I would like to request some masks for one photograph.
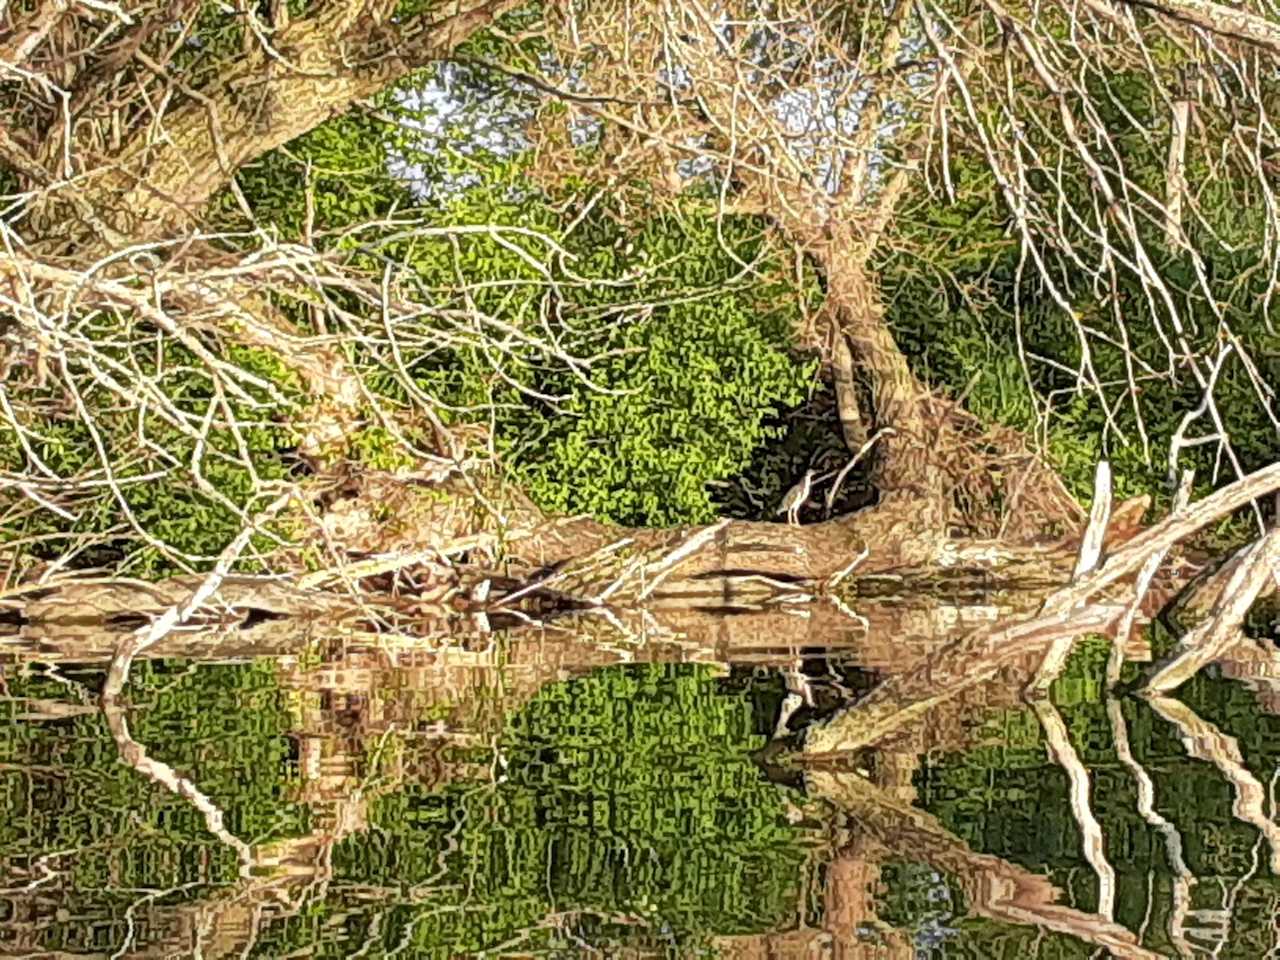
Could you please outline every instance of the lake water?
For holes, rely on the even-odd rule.
[[[0,716],[0,955],[39,957],[564,957],[895,958],[1280,957],[1280,836],[1274,804],[1280,765],[1280,689],[1261,658],[1245,654],[1212,667],[1167,701],[1103,695],[1104,648],[1083,644],[1046,704],[1025,705],[1006,675],[930,712],[875,749],[817,769],[788,754],[806,724],[871,687],[893,660],[893,640],[863,651],[763,650],[728,663],[634,663],[634,651],[600,651],[561,637],[512,645],[493,637],[469,650],[392,656],[376,650],[222,663],[153,659],[136,664],[128,688],[127,731],[157,768],[126,764],[98,703],[104,665],[30,661],[5,667]],[[222,837],[210,831],[210,813],[222,817]]]

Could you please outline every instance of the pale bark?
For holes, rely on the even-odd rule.
[[[1221,732],[1217,727],[1201,718],[1187,705],[1173,698],[1157,696],[1149,700],[1152,709],[1176,728],[1189,756],[1214,764],[1233,789],[1232,813],[1240,821],[1257,829],[1266,842],[1270,852],[1270,868],[1273,873],[1280,873],[1280,824],[1276,821],[1274,812],[1267,810],[1273,803],[1268,790],[1247,767],[1235,738]]]
[[[1159,669],[1148,685],[1153,693],[1168,693],[1188,680],[1238,641],[1240,628],[1244,618],[1259,596],[1280,580],[1280,528],[1275,528],[1231,563],[1229,577],[1224,584],[1208,618],[1185,637],[1176,655]]]
[[[1172,106],[1170,140],[1165,172],[1166,182],[1165,205],[1166,209],[1165,234],[1170,245],[1178,245],[1186,241],[1182,230],[1183,204],[1188,187],[1185,173],[1186,167],[1185,156],[1192,104],[1187,100],[1177,100]]]
[[[1137,535],[1115,549],[1095,570],[1071,579],[1049,595],[1036,616],[981,629],[945,647],[920,666],[877,687],[867,697],[807,732],[804,750],[811,757],[849,753],[875,743],[937,706],[973,687],[1024,654],[1042,654],[1053,645],[1087,634],[1110,634],[1118,623],[1132,624],[1134,604],[1130,591],[1117,595],[1117,587],[1135,575],[1152,555],[1164,552],[1204,526],[1280,486],[1280,462],[1233,483]],[[1227,591],[1223,615],[1210,618],[1208,658],[1222,651],[1213,641],[1219,634],[1213,624],[1238,621],[1244,601],[1241,590]],[[1241,565],[1240,583],[1255,584],[1249,601],[1258,595],[1263,559],[1276,538],[1274,533],[1252,548],[1253,562]],[[1142,599],[1148,616],[1168,602],[1169,594],[1148,594]],[[1207,647],[1197,642],[1186,654],[1202,666]],[[1170,572],[1177,576],[1180,564],[1174,560]]]
[[[5,67],[21,67],[59,21],[68,12],[69,0],[42,0],[34,14],[30,15],[24,27],[18,30],[0,42],[0,77],[6,73]],[[0,18],[5,12],[0,7]]]
[[[1108,698],[1107,709],[1113,741],[1118,759],[1130,772],[1135,782],[1137,792],[1136,807],[1142,819],[1160,833],[1164,840],[1167,859],[1172,872],[1171,910],[1168,926],[1170,939],[1181,958],[1188,960],[1194,953],[1187,939],[1185,929],[1192,900],[1192,889],[1197,882],[1187,865],[1183,853],[1183,839],[1176,826],[1156,810],[1155,783],[1145,768],[1134,758],[1129,742],[1128,731],[1119,700]]]
[[[430,22],[422,18],[391,28],[364,21],[348,23],[353,6],[341,3],[324,8],[321,14],[294,22],[273,39],[273,52],[258,44],[223,74],[216,88],[188,92],[186,102],[134,134],[113,162],[65,187],[74,197],[51,192],[31,216],[51,237],[66,236],[65,229],[76,222],[75,210],[92,210],[110,236],[110,244],[144,241],[187,231],[201,223],[207,201],[229,182],[238,168],[348,110],[356,102],[375,95],[416,68],[449,55],[455,46],[517,4],[518,0],[487,0]]]
[[[1070,807],[1080,833],[1085,860],[1093,870],[1098,880],[1098,914],[1109,922],[1114,921],[1116,889],[1116,872],[1106,855],[1102,828],[1092,810],[1089,772],[1072,743],[1066,724],[1054,706],[1046,699],[1035,701],[1033,707],[1044,733],[1044,740],[1055,763],[1065,771],[1068,778]]]
[[[1194,25],[1210,32],[1242,40],[1275,53],[1280,53],[1280,25],[1251,11],[1206,0],[1122,0],[1127,5],[1144,8],[1171,18]],[[1089,0],[1089,5],[1106,9],[1111,5],[1105,0]]]

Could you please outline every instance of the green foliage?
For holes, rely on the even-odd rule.
[[[388,263],[405,265],[414,297],[433,310],[397,331],[399,355],[382,338],[382,316],[362,316],[372,335],[347,345],[351,361],[390,412],[426,403],[449,424],[486,423],[506,469],[546,508],[633,524],[708,521],[718,510],[711,491],[745,468],[765,442],[782,434],[779,412],[803,400],[813,371],[786,349],[800,307],[816,305],[818,290],[811,275],[799,303],[783,255],[756,220],[728,218],[719,226],[700,209],[637,216],[637,186],[600,199],[544,195],[531,188],[525,160],[462,150],[445,136],[446,149],[428,150],[410,125],[421,113],[403,96],[425,73],[379,98],[380,115],[352,111],[239,171],[238,182],[260,226],[290,241],[310,230],[317,245],[377,279]],[[89,333],[128,383],[153,379],[184,427],[149,405],[130,405],[74,360],[70,370],[99,436],[68,408],[62,388],[15,381],[20,429],[0,428],[0,469],[39,475],[42,462],[57,479],[93,482],[57,502],[69,516],[7,490],[11,511],[0,541],[35,559],[70,556],[76,566],[105,566],[148,579],[208,566],[262,501],[263,490],[287,475],[301,384],[275,356],[208,340],[205,346],[268,384],[220,400],[209,370],[185,348],[161,340],[134,316],[113,314],[94,317]],[[210,3],[177,61],[193,76],[216,69],[240,49],[243,20]],[[409,459],[383,427],[371,426],[352,432],[345,455],[381,470],[409,466]],[[388,160],[419,167],[425,180],[473,184],[423,207],[404,180],[388,173]],[[247,228],[230,190],[214,200],[208,215],[214,228]],[[258,568],[273,539],[256,536],[242,567]],[[313,322],[303,303],[277,304],[304,330]],[[336,291],[335,302],[358,320],[369,308]],[[780,469],[769,483],[784,488],[792,471]],[[205,443],[194,437],[214,405]],[[468,83],[498,83],[477,71]]]
[[[577,257],[576,270],[602,284],[566,290],[557,340],[574,355],[591,358],[586,377],[561,365],[532,371],[531,385],[541,396],[565,398],[556,402],[526,400],[521,409],[512,390],[496,397],[500,449],[515,475],[542,506],[640,526],[706,521],[717,513],[707,486],[738,474],[762,442],[783,432],[769,420],[802,399],[813,368],[795,361],[786,351],[790,328],[798,318],[798,303],[779,275],[778,254],[749,219],[724,223],[722,247],[710,222],[698,216],[662,216],[643,219],[630,229],[620,228],[603,203],[563,242]],[[619,310],[611,284],[634,276],[625,293],[632,302],[653,305],[637,312]],[[752,263],[757,276],[743,278],[739,262]]]
[[[975,917],[961,919],[956,925],[954,935],[929,950],[920,951],[916,956],[930,960],[1021,960],[1033,957],[1037,960],[1090,960],[1098,956],[1098,948],[1067,935],[1049,932],[1034,926],[1016,926]]]
[[[73,362],[68,367],[93,425],[70,409],[62,385],[10,384],[22,390],[17,408],[22,435],[6,422],[0,423],[0,469],[44,478],[46,467],[56,478],[86,482],[63,505],[75,518],[31,506],[0,528],[0,545],[19,545],[20,552],[38,558],[61,557],[83,540],[93,546],[79,556],[78,565],[111,565],[136,576],[157,578],[182,567],[207,568],[242,527],[241,513],[262,508],[262,486],[287,476],[286,456],[295,441],[286,420],[298,393],[297,377],[276,357],[264,351],[231,345],[222,347],[226,358],[263,384],[243,383],[243,396],[216,388],[209,369],[184,347],[169,342],[159,349],[151,330],[131,317],[109,316],[97,332],[105,344],[100,350],[135,382],[151,379],[182,426],[150,404],[132,407],[94,381],[90,370]],[[254,549],[270,550],[272,539],[267,533],[254,538],[247,562],[251,568]]]
[[[357,460],[379,470],[392,471],[411,468],[415,461],[403,448],[397,439],[385,427],[369,426],[354,432],[349,438],[350,452]]]
[[[368,956],[387,956],[400,943],[420,957],[474,956],[502,945],[527,950],[566,948],[584,941],[608,952],[625,944],[663,948],[684,955],[711,935],[766,930],[783,922],[794,909],[801,850],[783,812],[783,789],[766,782],[747,754],[763,744],[746,699],[721,693],[706,668],[644,666],[600,671],[588,677],[546,687],[511,720],[497,748],[498,784],[488,788],[457,784],[437,793],[411,788],[376,801],[371,832],[349,839],[335,850],[334,896],[324,910],[293,918],[266,932],[260,955],[281,955],[288,945],[317,944],[318,956],[341,956],[369,935],[370,911],[355,899],[360,890],[380,890],[381,925]]]
[[[344,252],[351,265],[377,276],[388,262],[411,270],[405,281],[433,312],[401,330],[398,356],[375,344],[352,346],[352,359],[384,402],[397,406],[426,402],[449,423],[488,422],[505,466],[542,507],[626,523],[660,525],[708,520],[717,513],[708,487],[738,474],[765,440],[780,435],[779,411],[802,401],[813,368],[791,357],[786,346],[802,305],[784,274],[784,257],[756,220],[731,217],[718,226],[697,207],[666,214],[640,213],[635,190],[583,206],[575,196],[547,197],[531,187],[525,159],[424,151],[411,130],[364,115],[348,115],[318,129],[240,173],[240,184],[258,216],[289,236],[299,233],[308,214],[298,181],[309,182],[314,193],[311,215],[318,242]],[[430,179],[471,183],[431,207],[416,206],[405,183],[387,173],[387,157],[429,172]],[[406,225],[401,231],[358,230],[363,221],[396,216]],[[416,112],[390,94],[385,109],[403,121]],[[235,206],[223,197],[219,215],[231,223]],[[811,276],[805,296],[814,304],[819,294]]]
[[[237,172],[238,182],[259,223],[269,225],[287,240],[301,239],[308,216],[308,193],[311,198],[311,223],[322,244],[328,244],[327,232],[381,217],[412,201],[407,186],[387,175],[386,166],[392,134],[388,124],[366,113],[350,112],[330,120]],[[214,198],[209,216],[229,227],[244,226],[235,198],[228,190]]]
[[[1119,497],[1153,492],[1166,497],[1167,450],[1183,418],[1201,404],[1202,390],[1185,366],[1170,362],[1167,344],[1177,340],[1162,298],[1148,296],[1132,273],[1122,268],[1114,292],[1050,251],[1049,268],[1075,316],[1060,308],[1024,248],[997,186],[981,158],[954,152],[949,159],[956,200],[921,194],[894,223],[897,240],[878,261],[893,331],[917,370],[930,381],[965,399],[976,412],[1043,437],[1053,464],[1078,496],[1089,498],[1096,460],[1110,459]],[[1198,156],[1187,173],[1205,217],[1186,217],[1190,244],[1196,249],[1215,303],[1201,289],[1195,261],[1182,249],[1170,246],[1159,225],[1140,219],[1140,238],[1183,318],[1186,349],[1202,357],[1215,357],[1222,341],[1214,303],[1222,308],[1231,330],[1258,367],[1252,375],[1236,351],[1225,360],[1217,382],[1216,401],[1243,472],[1280,458],[1280,436],[1257,386],[1280,383],[1280,331],[1260,307],[1268,301],[1268,270],[1255,269],[1267,215],[1250,182],[1211,174]],[[1155,196],[1164,194],[1165,136],[1147,132],[1168,127],[1168,111],[1141,76],[1113,76],[1094,102],[1113,131],[1108,143],[1121,154],[1129,175]],[[1028,188],[1050,196],[1061,187],[1077,211],[1090,208],[1089,176],[1071,162],[1055,176],[1031,170]],[[1234,476],[1214,442],[1181,450],[1179,468],[1196,467],[1199,494]],[[1085,229],[1067,216],[1059,243],[1071,243],[1087,261],[1097,251]],[[1215,432],[1204,416],[1187,433],[1188,440]],[[1120,257],[1135,258],[1130,243],[1114,239]],[[1248,533],[1242,528],[1219,533],[1228,539]],[[1120,108],[1147,127],[1136,131]],[[1095,380],[1102,388],[1079,386],[1081,380]],[[1087,353],[1079,327],[1087,329]]]
[[[794,404],[801,398],[806,370],[797,367],[777,344],[768,341],[752,317],[731,301],[672,305],[661,319],[619,332],[616,343],[624,355],[601,370],[600,385],[612,392],[577,389],[562,407],[523,427],[520,438],[508,446],[516,474],[539,504],[559,512],[582,513],[626,523],[660,525],[711,520],[716,514],[706,484],[737,474],[763,439],[781,432],[763,421],[778,412],[778,404]]]

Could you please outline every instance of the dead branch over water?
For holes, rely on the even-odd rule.
[[[804,749],[812,756],[855,751],[891,733],[910,718],[986,679],[1017,656],[1038,653],[1087,634],[1109,634],[1133,606],[1132,599],[1120,586],[1154,555],[1161,555],[1201,527],[1260,496],[1280,488],[1279,463],[1252,474],[1154,525],[1107,555],[1098,552],[1099,565],[1051,593],[1037,613],[1014,624],[1003,624],[980,630],[944,648],[911,673],[889,680],[861,701],[809,733]],[[1225,651],[1223,637],[1235,628],[1268,579],[1276,586],[1274,567],[1261,565],[1259,558],[1267,556],[1275,543],[1274,531],[1232,562],[1229,597],[1201,634],[1187,638],[1191,645],[1156,675],[1155,683],[1165,684],[1172,675],[1180,683],[1191,675],[1181,665],[1193,663],[1198,667]],[[1208,652],[1200,641],[1205,636],[1212,638]]]

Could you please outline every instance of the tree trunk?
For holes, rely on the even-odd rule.
[[[35,205],[30,220],[44,248],[60,246],[83,261],[92,260],[103,242],[113,248],[183,235],[201,226],[207,201],[244,165],[348,110],[355,102],[372,97],[414,69],[449,55],[457,45],[518,4],[516,0],[487,0],[431,23],[421,16],[386,28],[358,15],[360,7],[345,3],[323,4],[318,14],[293,22],[272,38],[272,50],[257,42],[212,89],[190,91],[176,78],[167,78],[187,102],[158,119],[153,117],[125,143],[115,161],[88,172],[65,190],[52,192]],[[60,126],[53,126],[41,155],[48,165],[55,164],[63,149]]]

